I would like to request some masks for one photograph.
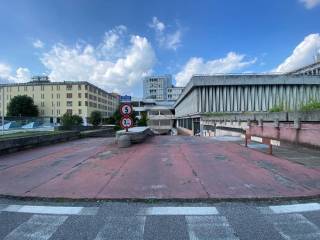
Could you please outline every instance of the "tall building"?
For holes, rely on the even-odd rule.
[[[27,83],[11,84],[0,84],[0,116],[2,116],[4,108],[4,116],[7,112],[7,106],[12,98],[19,95],[26,95],[32,97],[39,110],[40,117],[50,117],[53,122],[55,118],[59,122],[61,116],[66,113],[76,114],[82,117],[85,121],[90,115],[92,111],[100,111],[104,118],[110,117],[116,110],[119,104],[119,99],[116,94],[109,93],[101,89],[86,81],[79,82],[77,81],[51,82],[47,76],[34,76],[31,81]]]
[[[167,100],[167,89],[172,86],[172,79],[171,75],[165,75],[161,76],[153,76],[145,77],[143,81],[143,98],[146,99],[153,99],[157,101],[163,101]]]
[[[178,99],[182,92],[184,88],[182,87],[177,87],[171,86],[173,87],[169,87],[167,90],[167,100],[170,101],[176,101]]]
[[[181,93],[182,93],[183,89],[182,87],[177,87],[173,86],[172,81],[172,76],[170,75],[164,75],[162,76],[150,76],[145,78],[143,82],[143,98],[146,99],[153,99],[157,101],[173,101],[177,100]]]

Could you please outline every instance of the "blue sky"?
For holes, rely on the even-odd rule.
[[[19,82],[27,81],[30,76],[36,74],[48,74],[53,81],[76,80],[87,80],[109,91],[141,95],[141,81],[144,75],[171,73],[178,84],[184,86],[193,74],[204,74],[238,72],[263,72],[278,71],[285,72],[313,61],[313,56],[320,48],[320,0],[201,0],[197,1],[185,0],[181,1],[113,0],[104,1],[84,0],[9,0],[2,0],[0,6],[0,81]]]

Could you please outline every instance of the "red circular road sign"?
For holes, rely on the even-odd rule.
[[[126,129],[132,127],[133,125],[133,121],[131,117],[130,117],[125,116],[121,118],[120,123],[121,127]]]
[[[120,107],[120,111],[121,115],[130,115],[133,111],[131,104],[122,104]]]

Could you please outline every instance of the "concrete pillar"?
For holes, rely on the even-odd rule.
[[[294,118],[294,128],[298,130],[301,129],[301,119],[300,118],[296,118],[295,120]]]

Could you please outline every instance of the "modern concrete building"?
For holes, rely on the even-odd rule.
[[[167,89],[167,100],[170,101],[176,101],[179,97],[183,91],[184,88],[182,87],[176,87],[172,86]]]
[[[315,63],[311,64],[295,70],[289,73],[289,74],[302,75],[320,75],[320,52],[319,55],[314,59],[316,60]]]
[[[143,81],[143,98],[146,99],[153,99],[157,101],[173,101],[177,100],[183,90],[183,88],[173,86],[172,81],[172,76],[170,75],[165,75],[161,76],[152,76],[146,77]]]
[[[172,86],[172,76],[170,75],[165,75],[161,76],[151,76],[144,78],[143,83],[143,98],[146,99],[153,99],[158,101],[162,101],[167,100],[167,89]]]
[[[243,112],[266,112],[273,107],[282,105],[287,109],[294,110],[299,109],[301,105],[306,103],[311,100],[315,100],[320,101],[320,76],[310,75],[290,75],[243,74],[239,75],[197,75],[193,76],[181,95],[174,105],[175,109],[175,116],[177,119],[177,126],[196,133],[200,131],[200,121],[203,114],[211,114]]]
[[[44,76],[34,76],[31,81],[27,83],[11,84],[4,84],[0,85],[0,117],[3,113],[3,108],[5,116],[7,112],[7,106],[13,97],[19,95],[27,95],[33,98],[34,102],[38,106],[40,115],[42,117],[50,117],[52,121],[59,120],[63,114],[67,113],[80,115],[85,121],[90,116],[91,112],[96,110],[101,112],[104,118],[110,117],[115,112],[119,104],[119,98],[114,94],[109,93],[99,88],[88,82],[67,81],[63,82],[50,82],[48,77]]]
[[[174,124],[174,113],[173,102],[167,101],[168,102],[162,101],[163,102],[156,101],[152,99],[138,99],[134,98],[131,103],[135,112],[136,112],[137,118],[141,118],[142,113],[146,113],[148,120],[148,126],[154,131],[160,134],[164,134],[168,133],[172,128]]]

